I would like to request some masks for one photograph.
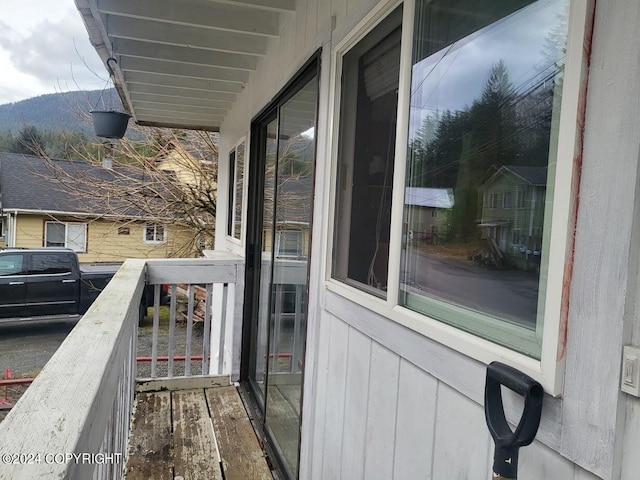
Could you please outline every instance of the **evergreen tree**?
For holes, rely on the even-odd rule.
[[[46,144],[42,135],[34,125],[25,125],[15,138],[11,149],[13,153],[19,153],[33,155],[38,155],[44,153],[46,150]]]

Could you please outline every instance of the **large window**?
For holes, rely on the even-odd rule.
[[[87,225],[82,223],[46,222],[45,233],[45,247],[62,247],[69,248],[77,252],[86,252],[87,246]]]
[[[340,119],[332,276],[351,286],[387,300],[390,316],[412,311],[536,359],[541,359],[551,245],[551,225],[554,212],[567,213],[569,183],[564,184],[562,204],[554,197],[561,125],[560,108],[565,77],[570,0],[498,0],[490,2],[458,0],[453,8],[449,0],[415,0],[412,51],[400,43],[400,10],[396,10],[342,54]],[[405,59],[411,78],[403,87],[400,66]],[[554,282],[563,275],[561,263],[554,271]],[[569,145],[575,122],[567,128]],[[407,152],[405,158],[393,158],[395,152]],[[557,254],[563,261],[562,244]]]
[[[405,244],[401,277],[401,303],[410,308],[535,357],[539,358],[541,344],[542,304],[545,278],[540,275],[546,255],[539,247],[548,232],[544,218],[553,205],[545,193],[554,180],[550,164],[554,164],[567,29],[568,1],[499,1],[488,4],[468,0],[458,2],[456,10],[442,8],[443,1],[418,1],[416,7],[410,110],[409,148],[406,187],[452,189],[454,194],[446,230],[440,232],[438,243],[429,242]],[[530,191],[538,201],[528,212],[514,209],[514,191]],[[419,228],[419,211],[405,206],[406,223]],[[485,192],[489,192],[490,204],[484,204]],[[543,238],[533,234],[535,228]]]

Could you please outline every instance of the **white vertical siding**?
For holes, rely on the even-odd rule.
[[[346,390],[344,411],[349,413],[344,416],[342,444],[350,446],[349,452],[341,457],[340,478],[364,478],[365,441],[368,412],[368,399],[364,392],[369,392],[369,374],[371,367],[371,339],[355,329],[349,328],[349,351],[347,357],[347,372],[346,383],[350,387]]]
[[[342,443],[338,440],[342,438],[343,424],[345,416],[344,400],[347,387],[346,382],[346,376],[347,366],[346,361],[348,353],[348,326],[342,322],[333,320],[331,324],[329,342],[329,355],[327,361],[327,367],[326,402],[324,420],[325,428],[324,449],[325,455],[332,460],[324,463],[321,478],[339,478],[340,464],[342,454]]]
[[[301,478],[329,480],[334,479],[396,479],[400,480],[457,478],[473,480],[490,478],[493,458],[493,442],[486,426],[483,406],[372,339],[367,335],[325,311],[320,320],[321,347],[318,356],[318,379],[315,385],[314,447],[309,453],[311,466],[310,475],[301,474]],[[588,480],[600,478],[579,470],[572,462],[537,440],[533,445],[520,449],[519,479],[569,480]]]
[[[385,480],[393,477],[393,459],[394,455],[399,371],[400,358],[375,342],[371,348],[370,378],[369,389],[367,393],[367,421],[365,439],[364,478]]]
[[[484,422],[483,407],[484,365],[332,293],[325,289],[327,238],[330,166],[332,146],[332,50],[379,2],[373,0],[298,0],[296,13],[282,15],[281,36],[274,40],[233,110],[228,114],[222,129],[218,212],[226,212],[226,163],[229,149],[249,131],[251,119],[267,104],[316,50],[323,47],[318,137],[317,178],[312,255],[309,328],[305,381],[300,479],[309,480],[376,478],[487,479],[491,468],[493,445]],[[637,281],[640,239],[640,213],[638,167],[640,151],[638,79],[640,75],[640,4],[635,0],[598,0],[585,115],[584,148],[582,171],[566,348],[566,379],[563,398],[545,398],[544,412],[536,443],[520,451],[520,478],[553,480],[636,479],[640,470],[640,400],[619,393],[620,356],[623,343],[640,344],[640,330]],[[220,214],[216,247],[242,252],[242,248],[224,241],[226,219]],[[517,396],[508,395],[505,404],[510,419],[516,421],[519,414]]]
[[[394,458],[394,477],[412,479],[431,479],[435,435],[436,411],[438,382],[431,376],[426,374],[414,365],[403,359],[400,364],[400,372],[395,436],[396,440]]]
[[[437,400],[437,408],[433,460],[432,466],[434,479],[460,478],[471,479],[475,478],[484,479],[491,477],[490,446],[490,436],[485,423],[483,410],[481,406],[462,396],[458,392],[441,383]]]
[[[539,442],[534,442],[533,444],[520,450],[518,477],[523,480],[530,479],[545,479],[572,480],[576,474],[574,464]]]

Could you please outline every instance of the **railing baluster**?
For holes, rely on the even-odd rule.
[[[290,373],[295,373],[297,368],[296,364],[296,360],[298,357],[298,353],[300,341],[300,329],[303,322],[302,316],[304,315],[302,307],[303,293],[304,285],[296,285],[295,290],[294,330],[291,353],[292,353],[290,369]]]
[[[156,284],[154,288],[154,305],[153,307],[154,311],[153,315],[152,350],[151,377],[156,379],[157,375],[157,368],[158,346],[159,318],[160,295],[161,293],[161,285]]]
[[[167,377],[173,377],[174,367],[174,359],[175,337],[176,309],[176,305],[177,285],[172,283],[171,288],[170,313],[169,335],[168,348],[168,370]]]
[[[187,312],[187,332],[186,336],[185,361],[185,366],[184,375],[187,376],[191,375],[191,351],[192,335],[193,325],[194,303],[194,289],[192,284],[189,284],[187,288],[188,303]]]
[[[270,349],[272,353],[272,367],[268,373],[273,374],[278,373],[279,366],[280,346],[281,327],[284,290],[282,284],[275,284],[275,310],[274,314],[275,320],[273,336],[270,343]]]
[[[226,282],[223,286],[223,293],[221,305],[222,310],[221,315],[218,352],[218,368],[217,375],[223,375],[224,357],[225,342],[226,330],[226,317],[228,288],[228,284]]]
[[[208,374],[209,366],[210,345],[211,327],[212,305],[212,284],[206,284],[205,309],[204,318],[203,341],[202,375]]]

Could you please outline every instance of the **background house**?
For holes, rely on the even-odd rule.
[[[143,204],[118,197],[114,192],[110,202],[105,202],[104,194],[100,193],[105,185],[116,184],[123,197],[128,189],[133,194],[140,186],[140,177],[143,172],[132,169],[125,171],[109,169],[84,162],[45,159],[35,156],[0,153],[0,187],[4,242],[7,247],[30,247],[63,246],[77,251],[81,262],[118,262],[128,258],[160,258],[191,255],[195,254],[193,234],[189,229],[178,225],[172,219],[160,217],[144,210]]]
[[[482,232],[482,238],[487,239],[493,249],[498,249],[515,263],[523,268],[538,264],[542,245],[545,197],[547,181],[547,167],[516,166],[501,166],[479,189],[479,197],[481,201],[481,212],[479,226]]]
[[[406,187],[405,192],[405,208],[406,228],[407,232],[413,232],[409,236],[413,236],[413,240],[417,240],[432,241],[434,236],[445,236],[448,231],[450,221],[449,216],[454,204],[454,198],[453,189],[417,187]]]

